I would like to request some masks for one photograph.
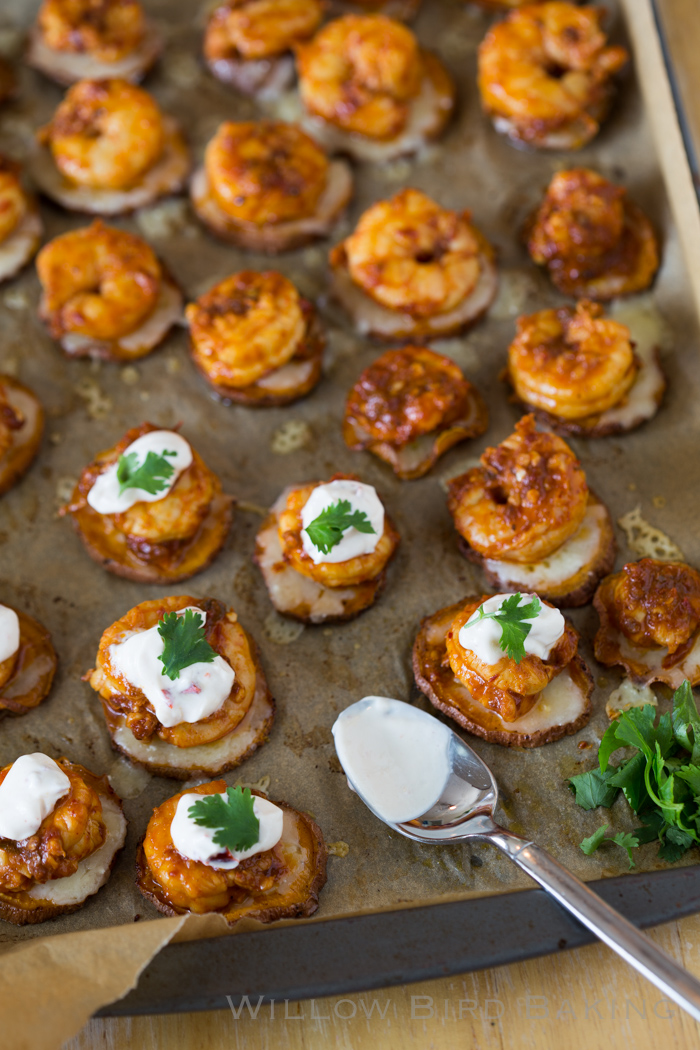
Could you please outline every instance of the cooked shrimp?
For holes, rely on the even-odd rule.
[[[474,550],[486,558],[528,563],[540,561],[559,548],[578,529],[586,510],[588,491],[585,475],[575,455],[562,439],[550,433],[537,433],[534,417],[529,414],[518,422],[515,432],[497,447],[487,448],[481,457],[482,466],[470,470],[449,482],[448,505],[458,531]]]
[[[160,158],[165,144],[163,117],[157,103],[146,91],[122,79],[82,80],[70,88],[50,123],[39,131],[39,140],[50,148],[55,164],[63,176],[74,183],[93,188],[123,190],[135,184]]]
[[[545,141],[546,132],[577,126],[579,137],[570,143],[571,148],[579,148],[597,132],[609,89],[609,79],[629,58],[624,47],[606,47],[606,37],[601,27],[603,8],[583,7],[556,0],[518,9],[491,28],[480,47],[478,83],[484,107],[491,114],[511,122],[513,135],[535,145],[555,145]]]
[[[240,221],[259,225],[291,221],[312,214],[326,186],[329,162],[323,150],[298,126],[280,121],[258,121],[260,122],[223,123],[206,148],[205,167],[212,194],[225,212]]]
[[[595,603],[604,606],[611,623],[636,646],[643,648],[666,647],[671,655],[683,647],[696,632],[700,623],[700,572],[690,566],[680,562],[666,562],[644,557],[639,561],[626,564],[620,572],[608,576],[599,587]]]
[[[196,302],[187,306],[186,313],[196,357],[206,365],[207,374],[212,380],[244,388],[292,359],[306,332],[307,325],[298,291],[288,279],[276,271],[242,271],[217,284]]]
[[[601,413],[621,402],[636,379],[638,364],[630,340],[630,331],[624,324],[602,317],[603,309],[600,305],[583,300],[574,308],[549,309],[518,318],[516,338],[509,347],[508,372],[518,397],[528,405],[544,410],[565,420],[578,420]]]
[[[230,0],[214,11],[207,25],[204,43],[205,58],[210,62],[237,56],[251,60],[275,57],[291,50],[294,45],[311,37],[320,24],[323,14],[323,0]]]
[[[153,310],[157,302],[161,280],[161,267],[150,246],[138,236],[105,225],[99,220],[87,227],[60,235],[43,248],[37,258],[37,271],[44,290],[40,311],[55,339],[71,332],[106,340],[119,338],[134,330]]]
[[[22,187],[19,175],[19,166],[10,159],[0,156],[0,244],[6,240],[18,226],[26,214],[28,209],[27,197]]]
[[[404,26],[383,15],[348,15],[326,24],[311,42],[297,46],[297,60],[301,98],[308,111],[344,130],[380,140],[392,139],[402,131],[408,118],[410,101],[419,94],[424,73],[424,65],[419,46],[414,34]]]
[[[480,237],[471,225],[469,212],[459,213],[441,207],[420,191],[413,189],[403,189],[390,200],[378,202],[362,215],[355,230],[342,244],[352,280],[381,305],[420,318],[453,310],[474,289],[480,274],[479,254],[481,250]]]
[[[528,250],[536,264],[547,266],[553,282],[565,294],[604,299],[643,290],[651,283],[659,263],[658,245],[653,229],[645,215],[627,198],[625,189],[615,185],[590,169],[573,169],[555,174],[529,231]]]
[[[180,475],[172,489],[160,500],[153,502],[137,502],[128,511],[113,515],[116,525],[139,546],[157,545],[186,540],[194,535],[207,515],[213,500],[220,490],[218,479],[204,464],[193,450],[194,462]]]
[[[462,628],[473,614],[489,597],[485,595],[467,603],[454,620],[446,635],[446,648],[450,666],[456,677],[466,685],[472,698],[488,708],[494,710],[507,722],[511,722],[525,714],[535,705],[542,691],[549,683],[576,656],[578,637],[572,626],[567,623],[563,635],[554,646],[545,660],[527,652],[518,664],[506,654],[495,664],[484,663],[474,652],[461,644],[459,635]]]
[[[37,19],[45,44],[54,50],[87,53],[97,59],[107,62],[116,61],[133,52],[139,47],[145,33],[145,20],[141,4],[134,0],[44,0],[38,14]]]
[[[106,831],[99,794],[80,774],[86,771],[64,759],[59,759],[58,764],[71,781],[69,790],[43,822],[35,835],[16,846],[5,840],[0,851],[0,889],[6,892],[14,892],[29,889],[35,884],[72,875],[77,869],[81,860],[91,854],[105,841]],[[11,768],[10,764],[0,771],[0,784]]]

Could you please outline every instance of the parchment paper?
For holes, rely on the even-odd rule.
[[[466,594],[482,592],[482,577],[459,555],[441,481],[474,464],[483,448],[507,437],[519,415],[498,379],[517,315],[562,301],[526,257],[516,233],[556,169],[569,163],[592,166],[625,185],[661,231],[664,263],[653,292],[627,308],[658,328],[671,389],[655,421],[632,435],[589,443],[574,441],[593,489],[609,506],[615,520],[639,504],[644,517],[672,537],[691,563],[700,564],[700,530],[694,493],[700,484],[697,329],[688,282],[634,76],[625,77],[613,112],[597,140],[572,158],[517,152],[482,117],[475,86],[475,52],[490,19],[457,0],[428,1],[416,27],[423,43],[438,50],[459,82],[459,112],[446,138],[414,159],[357,169],[357,199],[333,239],[341,239],[368,205],[408,184],[424,189],[446,206],[472,209],[476,223],[499,250],[503,289],[487,320],[465,337],[433,344],[456,359],[487,399],[492,423],[484,438],[453,450],[425,480],[401,483],[371,455],[351,453],[342,442],[340,423],[345,394],[359,373],[383,349],[358,338],[325,296],[326,243],[272,261],[217,243],[200,229],[185,203],[175,200],[115,223],[146,236],[191,298],[240,267],[279,268],[319,303],[330,336],[325,378],[308,400],[284,409],[247,410],[214,402],[188,359],[185,332],[172,334],[164,347],[133,368],[66,361],[35,316],[40,291],[33,268],[0,290],[0,370],[14,372],[38,393],[48,412],[47,434],[40,456],[27,477],[0,504],[0,600],[18,605],[50,627],[61,661],[52,695],[38,710],[0,725],[0,764],[34,749],[82,762],[98,773],[110,773],[130,823],[127,845],[106,888],[77,913],[38,927],[0,928],[0,986],[9,991],[0,1010],[0,1028],[35,1013],[36,987],[48,988],[75,1031],[96,1008],[127,992],[147,960],[174,932],[134,887],[134,852],[153,808],[180,788],[179,783],[134,771],[112,752],[96,696],[79,678],[92,664],[101,632],[136,603],[163,593],[216,596],[232,605],[259,644],[279,713],[269,742],[228,781],[270,779],[269,793],[313,814],[333,848],[318,918],[522,888],[529,884],[516,867],[486,846],[423,848],[388,831],[348,790],[333,749],[330,727],[341,709],[370,692],[411,700],[432,711],[411,682],[410,650],[420,618]],[[84,464],[143,419],[167,428],[177,424],[240,503],[229,542],[210,570],[175,588],[146,587],[108,575],[89,560],[68,522],[55,517]],[[298,630],[275,615],[251,555],[260,514],[289,482],[327,478],[334,470],[353,471],[378,488],[403,538],[379,604],[351,624]],[[628,865],[623,851],[609,849],[587,859],[577,845],[600,824],[600,814],[577,809],[565,780],[595,763],[596,745],[607,723],[603,705],[620,677],[595,665],[590,644],[598,619],[590,607],[571,614],[597,681],[594,717],[582,733],[529,752],[468,740],[496,773],[502,792],[503,823],[533,837],[585,880],[622,873]],[[180,118],[198,158],[221,119],[249,119],[260,110],[213,81],[198,62],[203,14],[187,3],[147,2],[167,36],[167,55],[147,84],[165,109]],[[31,144],[32,130],[50,116],[62,93],[25,69],[21,98],[0,113],[0,148],[22,158]],[[0,42],[11,45],[36,8],[14,0],[2,6],[9,27]],[[48,1011],[33,1033],[34,1045],[50,1046],[71,1034]],[[85,223],[44,202],[48,236]],[[634,819],[621,801],[610,814],[614,830],[632,828]],[[95,942],[101,959],[111,952],[109,982],[95,982]],[[651,845],[638,852],[638,871],[663,867]],[[20,959],[39,983],[8,982]],[[294,99],[286,97],[273,112],[293,119]],[[618,564],[635,557],[621,532]],[[95,986],[88,996],[82,974]]]

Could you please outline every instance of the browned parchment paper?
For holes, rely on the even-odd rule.
[[[231,603],[260,645],[279,714],[269,743],[228,780],[270,784],[268,792],[314,814],[333,850],[318,918],[523,888],[527,878],[486,846],[425,848],[390,833],[348,790],[334,754],[330,728],[339,710],[367,693],[392,695],[428,706],[412,685],[410,649],[420,617],[483,587],[479,573],[458,554],[441,480],[473,464],[481,449],[506,437],[518,416],[498,379],[517,315],[562,301],[528,260],[516,233],[564,156],[520,153],[495,134],[480,112],[475,86],[475,53],[490,19],[458,0],[428,0],[416,25],[421,41],[439,51],[459,82],[460,110],[445,140],[411,160],[357,171],[357,194],[348,221],[333,234],[340,239],[368,204],[409,184],[426,190],[447,206],[472,209],[478,225],[498,247],[503,277],[501,293],[487,320],[465,337],[438,343],[482,390],[492,415],[486,437],[453,450],[426,480],[402,484],[372,456],[350,453],[341,442],[340,419],[346,390],[380,349],[356,337],[325,296],[326,243],[272,261],[216,243],[197,224],[184,201],[173,200],[116,223],[146,235],[191,298],[242,266],[278,267],[319,303],[330,335],[325,378],[313,395],[299,405],[256,412],[213,402],[187,357],[185,333],[177,331],[153,357],[128,368],[66,361],[35,318],[39,289],[33,269],[0,290],[0,370],[12,371],[37,391],[48,411],[47,435],[40,457],[25,480],[0,502],[0,599],[20,606],[49,626],[62,662],[52,696],[38,711],[0,723],[0,764],[32,749],[69,757],[111,777],[130,822],[127,845],[107,887],[80,912],[39,927],[0,929],[0,1031],[24,1031],[22,1020],[39,1013],[32,1045],[55,1045],[69,1034],[48,1010],[37,1011],[37,989],[53,996],[76,1031],[92,1010],[128,991],[145,962],[175,931],[139,896],[133,881],[134,851],[152,810],[180,785],[134,771],[111,751],[97,700],[80,676],[92,663],[101,632],[130,607],[159,593],[209,594]],[[615,109],[598,140],[571,159],[625,183],[662,233],[664,265],[653,292],[625,305],[620,316],[653,326],[663,347],[670,392],[658,418],[636,434],[591,443],[573,442],[594,488],[618,519],[639,505],[643,517],[673,538],[689,561],[700,564],[700,528],[692,495],[700,484],[699,433],[700,360],[691,290],[639,92],[631,73],[624,79]],[[168,591],[116,579],[90,562],[68,524],[55,513],[84,464],[144,418],[166,428],[182,421],[183,431],[240,502],[230,540],[215,565],[190,582]],[[379,489],[403,537],[380,603],[350,625],[299,629],[273,615],[264,586],[250,559],[260,515],[288,482],[326,477],[337,469],[355,471]],[[590,644],[597,618],[589,607],[572,615],[597,678],[594,719],[579,735],[533,751],[508,750],[470,740],[499,777],[506,825],[533,836],[584,879],[620,874],[628,864],[621,850],[584,857],[577,845],[601,821],[575,807],[565,779],[595,762],[595,747],[607,723],[603,705],[620,677],[594,665]],[[197,158],[222,118],[250,118],[260,111],[213,81],[198,61],[203,12],[184,1],[153,0],[146,5],[165,31],[169,50],[148,84],[165,109],[183,121]],[[21,97],[0,112],[0,148],[21,158],[61,97],[60,90],[24,70]],[[3,4],[0,43],[11,47],[36,7],[12,0]],[[84,223],[47,204],[42,206],[49,236]],[[621,802],[610,815],[614,830],[630,828],[634,820]],[[639,871],[663,867],[651,845],[640,852]],[[95,942],[111,973],[97,984]],[[35,976],[31,984],[14,979],[17,959]],[[289,96],[273,112],[293,119],[295,100]],[[636,556],[620,531],[619,563]],[[179,935],[200,935],[189,922]],[[647,61],[640,72],[657,76]]]

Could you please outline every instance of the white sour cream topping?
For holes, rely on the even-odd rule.
[[[459,632],[459,642],[462,647],[473,652],[482,663],[496,665],[506,655],[499,645],[502,635],[502,628],[496,619],[479,619],[478,608]],[[565,620],[560,611],[540,602],[540,611],[535,617],[522,621],[533,625],[523,642],[525,652],[546,660],[551,650],[565,632]],[[481,607],[485,614],[498,611],[505,600],[513,596],[508,594],[498,594],[486,600]],[[536,595],[522,594],[519,605],[527,605]]]
[[[15,761],[0,786],[0,837],[19,842],[28,839],[38,831],[43,821],[54,809],[58,801],[70,791],[70,779],[54,760],[41,752],[22,756]]]
[[[164,488],[153,494],[139,488],[128,488],[120,496],[120,484],[117,478],[118,463],[114,463],[99,476],[87,495],[87,503],[100,514],[114,514],[124,512],[139,502],[155,502],[165,497],[170,491],[180,475],[193,461],[192,450],[187,441],[174,431],[158,430],[144,434],[126,448],[123,455],[136,454],[138,458],[137,465],[141,467],[150,451],[162,457],[164,451],[175,452],[175,456],[167,456],[166,461],[175,469]]]
[[[3,662],[16,654],[19,648],[20,642],[20,636],[19,619],[17,613],[12,609],[0,604],[0,663]]]
[[[406,703],[385,697],[369,696],[352,705],[341,713],[332,728],[336,751],[350,785],[377,816],[391,823],[398,823],[414,819],[431,809],[440,797],[450,773],[449,749],[452,732],[434,717]]]
[[[384,508],[374,488],[367,484],[350,480],[337,480],[315,487],[302,510],[302,541],[303,549],[316,565],[323,562],[334,563],[343,562],[375,550],[384,530]],[[312,542],[306,531],[307,527],[329,506],[336,503],[340,500],[348,500],[351,505],[350,513],[357,511],[365,513],[373,529],[374,533],[362,533],[352,526],[345,531],[340,542],[327,553],[322,553]]]
[[[165,647],[156,625],[148,630],[132,634],[123,642],[111,645],[109,651],[112,668],[132,685],[142,691],[153,707],[157,718],[163,726],[170,727],[183,723],[195,723],[219,710],[230,693],[235,679],[235,671],[219,654],[211,663],[198,662],[181,670],[178,678],[172,680],[163,673],[164,667],[159,658]],[[202,609],[192,608],[200,616],[200,623],[204,624],[206,617]],[[177,616],[183,615],[187,609],[177,610]]]
[[[247,850],[232,852],[212,841],[217,830],[197,825],[189,815],[188,810],[195,802],[213,796],[191,793],[180,797],[170,829],[173,845],[182,856],[218,869],[229,870],[236,868],[241,860],[270,849],[276,845],[282,837],[284,813],[282,809],[265,799],[254,795],[253,810],[259,822],[259,841]],[[221,794],[223,800],[228,796]]]

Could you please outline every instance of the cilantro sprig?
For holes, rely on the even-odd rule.
[[[197,663],[209,663],[215,660],[217,653],[206,640],[202,613],[191,609],[186,609],[183,615],[179,615],[175,612],[167,613],[157,625],[158,632],[164,643],[163,653],[158,657],[164,666],[163,674],[172,680],[179,678],[180,672],[187,667]]]
[[[498,609],[490,613],[484,613],[483,606],[479,606],[478,617],[464,625],[468,628],[485,619],[494,619],[501,628],[500,648],[512,659],[519,664],[525,655],[524,643],[533,625],[524,621],[533,620],[541,611],[541,601],[535,596],[529,603],[521,605],[522,595],[518,592],[505,599]]]
[[[332,549],[340,543],[345,532],[352,527],[365,534],[373,534],[377,531],[372,526],[366,513],[358,510],[352,511],[350,500],[340,499],[326,508],[307,526],[305,530],[315,547],[324,554],[328,554]]]
[[[204,796],[188,808],[188,815],[197,825],[217,830],[212,839],[214,843],[232,852],[248,850],[259,841],[259,821],[254,812],[254,799],[249,788],[228,787],[225,798],[218,794]]]
[[[669,862],[677,861],[691,846],[700,844],[700,717],[690,685],[687,679],[674,693],[673,710],[662,715],[655,725],[656,711],[652,705],[630,708],[609,726],[601,741],[598,754],[599,768],[572,777],[569,782],[575,794],[576,804],[587,810],[611,806],[621,791],[633,811],[641,820],[641,825],[631,833],[619,833],[611,838],[605,836],[607,823],[580,844],[584,853],[590,855],[604,843],[611,842],[626,848],[632,865],[631,849],[653,841],[659,841],[658,857]],[[610,764],[610,758],[620,748],[628,748],[628,756],[615,766]]]
[[[120,486],[119,495],[123,494],[126,490],[134,488],[155,495],[167,489],[170,479],[174,472],[174,466],[167,461],[166,457],[175,457],[178,453],[168,450],[164,450],[161,455],[152,451],[148,452],[143,463],[139,464],[139,455],[135,452],[126,453],[120,456],[117,466],[117,480]]]

